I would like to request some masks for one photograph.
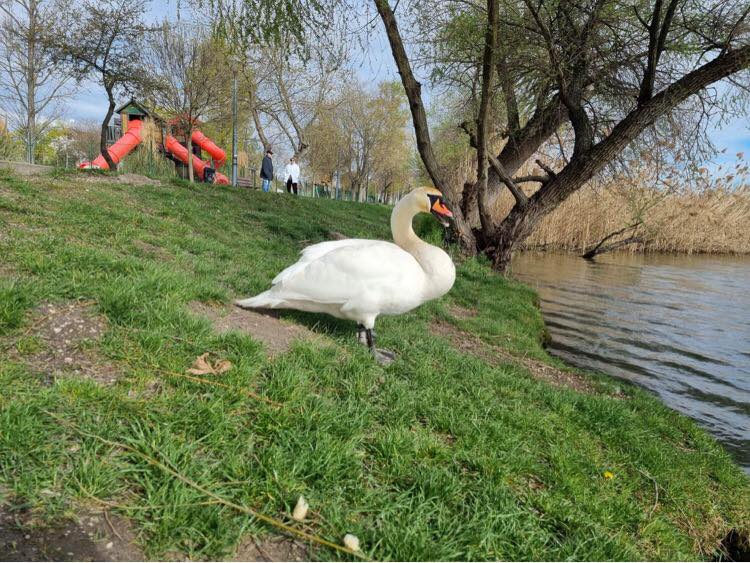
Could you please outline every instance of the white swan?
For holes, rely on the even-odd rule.
[[[393,360],[393,353],[376,349],[373,331],[376,319],[380,314],[392,315],[405,313],[432,299],[438,298],[450,290],[455,280],[455,267],[450,257],[441,249],[422,241],[413,231],[411,219],[420,212],[432,212],[445,227],[453,214],[444,203],[440,192],[433,188],[416,188],[394,207],[391,217],[391,227],[394,243],[379,240],[349,239],[319,243],[304,249],[298,262],[285,269],[274,278],[270,289],[254,297],[236,301],[236,305],[243,308],[284,308],[312,312],[326,313],[338,318],[356,321],[359,325],[359,339],[369,347],[379,362],[388,363]]]

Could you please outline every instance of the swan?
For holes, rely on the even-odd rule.
[[[455,281],[455,267],[449,255],[441,249],[422,240],[413,231],[412,218],[419,213],[432,213],[445,228],[453,214],[444,202],[441,192],[436,189],[422,187],[414,190],[399,201],[392,211],[390,223],[394,242],[363,239],[348,239],[318,243],[304,248],[298,261],[281,272],[272,280],[272,287],[256,296],[234,302],[240,308],[290,309],[326,314],[358,323],[358,341],[367,345],[377,361],[387,365],[396,357],[390,351],[376,349],[373,330],[377,316],[403,314],[430,300],[441,297],[451,289]]]

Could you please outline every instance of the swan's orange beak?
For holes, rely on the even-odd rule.
[[[440,221],[442,225],[446,227],[449,225],[448,220],[453,218],[453,214],[450,210],[440,198],[436,197],[432,203],[431,209],[431,213]]]

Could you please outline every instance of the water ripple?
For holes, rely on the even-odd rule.
[[[750,474],[750,341],[750,259],[738,257],[607,255],[592,263],[571,255],[526,254],[515,257],[512,267],[513,275],[537,289],[551,338],[550,351],[572,364],[632,381],[658,394],[667,405],[693,418],[716,436]]]

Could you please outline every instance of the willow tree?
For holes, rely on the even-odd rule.
[[[485,252],[497,269],[504,272],[514,251],[532,232],[542,219],[620,156],[637,140],[647,135],[658,141],[661,134],[681,131],[671,125],[681,118],[696,121],[695,117],[730,109],[709,87],[722,81],[724,87],[747,87],[747,70],[750,65],[750,28],[747,24],[750,8],[746,1],[720,0],[707,4],[682,0],[583,0],[508,0],[421,2],[409,12],[402,3],[401,11],[430,25],[429,45],[434,46],[433,77],[453,79],[469,101],[471,118],[460,124],[478,153],[477,179],[466,198],[458,187],[446,185],[444,174],[433,150],[420,81],[416,79],[398,20],[388,0],[373,0],[385,30],[410,106],[419,151],[430,178],[453,205],[456,218],[454,233],[466,253]],[[539,148],[565,126],[572,131],[572,149],[558,169],[550,162],[537,161],[538,173],[518,177],[520,166],[534,158]],[[502,185],[512,193],[516,203],[506,217],[494,217],[486,206],[489,191]],[[468,217],[477,206],[481,225],[473,229]],[[531,196],[519,186],[531,182],[536,188]],[[489,148],[500,140],[503,149],[494,154]]]
[[[211,9],[215,33],[223,38],[231,51],[230,55],[246,89],[241,95],[241,103],[248,108],[259,139],[265,148],[269,148],[274,138],[287,141],[294,156],[303,160],[310,149],[308,133],[336,94],[337,86],[351,78],[343,71],[346,55],[342,36],[333,32],[335,18],[343,1],[295,0],[204,0],[197,3]]]

